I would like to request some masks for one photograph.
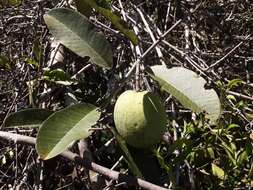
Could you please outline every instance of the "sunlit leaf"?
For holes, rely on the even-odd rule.
[[[236,124],[230,124],[227,128],[226,130],[229,131],[230,129],[239,128],[240,126]]]
[[[209,147],[208,146],[207,151],[210,157],[214,159],[215,157],[214,151],[213,148]]]
[[[98,112],[97,107],[90,104],[77,104],[68,107],[53,114],[46,120],[42,124],[39,130],[36,141],[36,149],[39,155],[43,159],[49,159],[63,152],[71,142],[84,138],[88,137],[91,133],[89,130],[97,121],[100,117],[100,112]]]
[[[39,66],[39,65],[37,61],[33,59],[29,59],[28,57],[27,62],[28,64],[36,67],[37,69]]]
[[[221,180],[224,180],[225,178],[225,173],[223,169],[216,165],[212,163],[212,174]]]
[[[239,85],[244,83],[244,81],[240,79],[234,79],[230,81],[229,81],[227,85],[227,90],[229,90],[233,88],[233,87],[237,87]]]
[[[93,26],[88,20],[85,16],[73,10],[65,8],[56,8],[48,12],[44,17],[46,23],[50,31],[58,41],[80,56],[82,57],[89,56],[92,63],[97,64],[97,65],[108,69],[112,67],[112,51],[110,45],[103,34],[95,30]]]
[[[207,84],[205,80],[192,71],[181,67],[176,67],[168,69],[164,66],[158,65],[151,67],[153,73],[150,73],[154,80],[156,80],[160,85],[162,90],[164,90],[169,93],[173,95],[184,107],[188,108],[197,113],[202,112],[206,113],[208,118],[210,119],[211,123],[215,123],[219,117],[221,112],[221,106],[217,93],[212,89],[205,89],[204,85]]]
[[[235,97],[236,96],[231,95],[227,95],[226,98],[229,100],[236,102],[237,101]]]

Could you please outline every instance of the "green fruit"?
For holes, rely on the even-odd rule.
[[[125,140],[128,144],[134,147],[139,148],[146,148],[152,146],[160,141],[162,136],[166,129],[166,124],[167,120],[164,106],[161,102],[159,97],[147,91],[139,92],[129,90],[121,94],[118,99],[115,105],[114,112],[114,120],[116,128],[119,133]]]

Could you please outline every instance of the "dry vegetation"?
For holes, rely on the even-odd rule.
[[[164,39],[159,42],[155,49],[143,58],[137,73],[123,88],[150,89],[160,94],[166,105],[168,117],[171,121],[168,132],[156,152],[156,157],[145,159],[145,153],[132,150],[137,156],[136,163],[143,163],[144,170],[149,170],[146,179],[158,185],[173,189],[249,189],[253,183],[252,145],[253,135],[253,5],[250,0],[134,0],[109,0],[107,4],[125,20],[138,36],[139,40],[138,46],[133,47],[128,39],[121,35],[110,22],[94,11],[90,19],[99,31],[103,31],[112,46],[114,58],[114,64],[112,70],[104,70],[89,63],[89,58],[81,58],[66,48],[56,43],[44,23],[43,16],[47,11],[55,7],[69,7],[75,10],[75,3],[65,0],[60,1],[40,0],[32,1],[24,0],[18,5],[10,7],[6,1],[0,1],[0,126],[9,114],[26,108],[37,107],[58,110],[77,102],[87,102],[99,106],[131,68],[131,64],[137,59],[163,34],[174,25],[175,26]],[[113,181],[110,175],[104,176],[86,169],[67,159],[59,156],[47,161],[40,161],[33,146],[26,145],[22,140],[18,143],[5,137],[0,138],[0,189],[127,189],[132,189],[125,179]],[[164,63],[169,67],[182,66],[198,73],[208,81],[207,88],[214,88],[219,95],[223,110],[219,123],[215,126],[202,126],[201,115],[196,115],[185,109],[173,98],[159,90],[157,85],[144,73],[147,66]],[[129,173],[126,162],[121,158],[121,153],[113,136],[104,126],[113,126],[112,113],[114,101],[105,109],[97,128],[88,139],[71,147],[71,151],[78,153],[83,150],[87,151],[94,162],[107,168],[112,168],[115,164],[114,170]],[[6,128],[1,127],[1,131],[35,137],[38,129],[16,128]],[[54,69],[62,69],[64,73],[47,74]],[[215,174],[213,166],[218,166]]]

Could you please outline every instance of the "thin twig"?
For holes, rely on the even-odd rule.
[[[225,55],[221,58],[211,65],[210,66],[210,67],[205,70],[210,70],[212,68],[216,66],[222,62],[224,60],[230,55],[238,48],[246,41],[242,41],[239,43]],[[247,35],[245,39],[246,40],[252,35]]]
[[[140,16],[146,28],[146,29],[150,36],[153,42],[157,41],[156,40],[156,39],[151,29],[150,28],[150,27],[145,18],[144,15],[140,9],[136,7],[136,9]],[[166,65],[164,59],[163,55],[159,47],[157,45],[155,48],[160,61],[162,64],[162,65]]]
[[[2,129],[6,120],[10,113],[17,99],[18,95],[17,91],[15,94],[15,96],[9,109],[8,110],[7,115],[6,113],[4,120],[3,118],[2,125],[0,127],[0,129]]]
[[[167,190],[167,189],[151,183],[147,181],[128,175],[123,174],[119,172],[118,172],[97,164],[88,160],[82,159],[79,155],[67,150],[68,151],[64,151],[61,155],[65,158],[75,162],[75,163],[83,166],[93,171],[103,175],[109,177],[110,179],[117,180],[119,183],[124,182],[127,184],[131,184],[136,185],[148,190]],[[33,137],[25,136],[17,134],[15,134],[7,132],[0,131],[0,138],[18,143],[26,144],[31,145],[35,145],[36,139]]]
[[[253,101],[253,97],[251,96],[244,95],[236,92],[231,91],[227,91],[227,93],[238,97],[244,99],[248,100]]]
[[[126,75],[125,78],[122,79],[119,86],[115,87],[115,89],[113,89],[111,94],[109,95],[101,106],[101,108],[102,108],[106,107],[112,98],[118,93],[125,83],[129,80],[133,73],[136,67],[141,61],[145,57],[147,56],[149,52],[155,48],[158,44],[160,42],[177,26],[181,23],[182,19],[180,19],[169,29],[154,42],[138,59],[134,62],[132,66]]]

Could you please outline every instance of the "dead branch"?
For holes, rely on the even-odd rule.
[[[75,162],[75,163],[83,166],[98,173],[108,177],[113,180],[117,180],[120,183],[124,182],[127,184],[129,184],[142,187],[143,188],[149,190],[166,190],[166,188],[164,188],[144,180],[128,175],[123,174],[119,172],[112,170],[109,169],[103,166],[97,164],[88,160],[82,159],[79,155],[67,150],[60,155],[63,156],[63,157]],[[0,138],[17,143],[32,145],[35,145],[36,139],[33,137],[26,136],[7,132],[0,131]]]

